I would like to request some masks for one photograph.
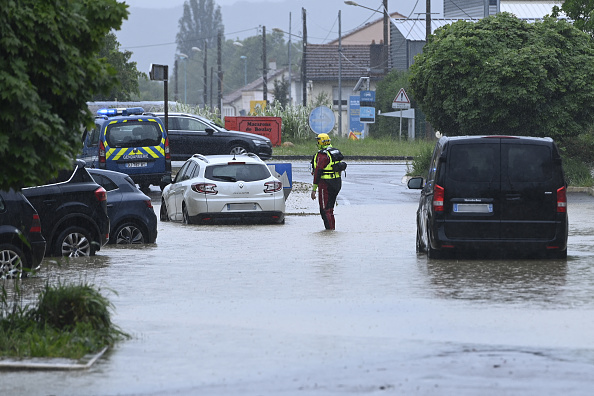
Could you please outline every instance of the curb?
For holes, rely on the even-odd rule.
[[[0,360],[0,370],[80,370],[89,368],[107,351],[108,347],[105,347],[98,353],[94,355],[88,355],[78,360],[62,358],[34,358],[19,360],[12,360],[10,359]]]
[[[594,196],[594,187],[584,187],[568,186],[567,191],[569,193],[586,193],[590,195],[590,196]]]

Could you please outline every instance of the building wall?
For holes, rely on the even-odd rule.
[[[499,6],[499,0],[444,0],[444,18],[448,19],[453,18],[467,19],[470,18],[483,18],[485,15],[485,2],[489,2],[489,15],[492,15],[496,14]]]

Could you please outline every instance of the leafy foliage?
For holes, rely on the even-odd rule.
[[[289,86],[289,82],[285,79],[283,74],[281,80],[277,79],[274,80],[274,87],[273,94],[276,102],[278,101],[279,105],[283,108],[285,108],[288,102]]]
[[[0,136],[0,189],[16,188],[43,183],[56,174],[59,169],[69,166],[80,146],[79,133],[81,127],[93,121],[85,103],[96,94],[108,91],[116,82],[116,75],[105,59],[96,57],[105,37],[111,29],[120,27],[123,19],[127,17],[127,6],[114,0],[7,0],[0,7]]]
[[[436,30],[410,70],[412,94],[434,127],[446,135],[509,134],[519,135],[548,136],[558,139],[577,135],[594,121],[594,85],[590,84],[594,77],[594,46],[590,37],[563,20],[547,18],[542,22],[530,23],[518,19],[506,12],[474,22],[459,21]]]
[[[594,0],[565,0],[560,8],[556,4],[553,8],[552,17],[558,17],[562,11],[570,18],[572,19],[575,27],[589,34],[594,38],[594,20],[591,15],[594,15]]]
[[[179,31],[176,37],[178,51],[187,55],[191,53],[193,47],[199,47],[202,51],[205,47],[212,48],[217,48],[217,39],[219,32],[224,33],[224,27],[220,7],[212,0],[185,0],[183,14],[179,22]]]
[[[114,33],[110,32],[103,40],[103,46],[98,56],[105,59],[114,70],[117,76],[118,85],[113,87],[110,92],[106,94],[100,93],[93,96],[93,101],[127,101],[132,100],[133,95],[139,93],[139,79],[142,77],[146,78],[146,74],[137,70],[136,62],[129,62],[132,52],[128,51],[121,52],[119,49],[120,45]]]
[[[402,87],[407,91],[409,90],[408,71],[392,70],[387,76],[377,83],[376,92],[376,110],[380,111],[384,113],[395,111],[392,107],[392,102]],[[375,123],[370,124],[369,135],[376,137],[398,137],[400,132],[400,119],[396,117],[390,117],[378,116]],[[402,136],[407,136],[406,128],[408,123],[403,121],[403,127]]]

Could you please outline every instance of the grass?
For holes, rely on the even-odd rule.
[[[431,150],[436,143],[433,141],[420,140],[410,141],[406,140],[380,139],[368,138],[357,140],[350,140],[346,138],[342,138],[332,137],[332,145],[340,150],[347,158],[350,156],[409,156],[413,157],[418,155],[425,151],[428,146]],[[301,155],[312,156],[317,150],[315,135],[311,135],[311,139],[302,139],[289,142],[293,145],[288,147],[282,146],[273,148],[273,155]]]
[[[40,294],[37,306],[23,306],[18,303],[20,294],[18,284],[19,280],[15,280],[15,301],[8,301],[8,294],[3,284],[2,289],[0,320],[0,356],[26,358],[40,357],[51,358],[58,357],[62,358],[79,359],[88,354],[97,352],[129,336],[111,322],[110,313],[114,306],[99,291],[89,284],[47,286]]]

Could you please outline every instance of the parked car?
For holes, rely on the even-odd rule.
[[[282,183],[272,175],[267,165],[257,155],[224,155],[206,156],[195,154],[185,162],[172,183],[163,189],[160,215],[161,221],[177,220],[186,223],[211,223],[219,220],[236,222],[247,220],[275,223],[284,223],[285,201]]]
[[[109,228],[110,224],[107,212],[106,198],[107,194],[104,188],[97,184],[86,170],[84,161],[77,161],[72,168],[59,171],[58,176],[44,185],[25,188],[22,190],[23,194],[37,210],[41,221],[42,233],[47,243],[46,255],[75,257],[94,255],[109,240]]]
[[[449,253],[495,249],[522,254],[545,255],[554,258],[567,258],[568,223],[566,191],[566,184],[559,150],[551,138],[540,138],[504,136],[467,136],[463,137],[443,137],[436,143],[426,181],[419,177],[408,180],[408,187],[412,189],[422,189],[417,214],[417,251],[427,251],[429,258],[437,258]]]
[[[128,174],[143,190],[148,188],[150,184],[163,187],[171,182],[171,159],[169,153],[169,140],[163,124],[157,116],[143,115],[144,109],[138,106],[137,108],[109,109],[100,109],[95,120],[95,128],[89,131],[85,130],[82,137],[83,145],[82,154],[78,157],[84,160],[89,167],[116,171]]]
[[[25,269],[34,269],[38,268],[44,256],[46,246],[46,242],[41,233],[41,223],[37,211],[21,193],[11,190],[7,191],[0,191],[0,279],[19,278]]]
[[[152,206],[151,199],[137,188],[135,183],[128,175],[118,172],[99,169],[87,169],[93,179],[107,191],[107,210],[110,221],[110,236],[109,243],[116,244],[134,244],[155,243],[157,236],[157,217]]]
[[[168,135],[172,160],[185,161],[197,152],[203,155],[214,155],[254,153],[264,160],[272,157],[272,144],[269,138],[260,135],[244,132],[228,130],[208,119],[197,115],[180,113],[168,113]],[[164,122],[165,113],[153,113]]]

